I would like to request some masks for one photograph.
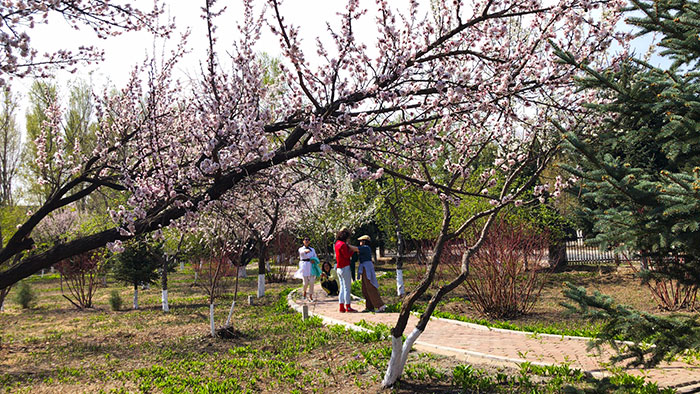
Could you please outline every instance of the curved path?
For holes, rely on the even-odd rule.
[[[528,361],[534,364],[547,365],[559,364],[567,362],[574,368],[578,368],[596,376],[602,376],[608,374],[605,366],[611,352],[597,354],[595,350],[588,350],[588,338],[559,336],[547,334],[537,334],[500,329],[494,329],[474,324],[438,318],[433,318],[414,346],[415,350],[453,356],[466,362],[492,363],[498,365],[512,365]],[[296,291],[289,294],[288,300],[291,307],[300,312],[305,304],[308,308],[309,315],[316,315],[323,319],[325,324],[342,324],[355,329],[362,329],[354,324],[362,320],[373,323],[382,323],[392,328],[399,313],[339,313],[337,297],[327,297],[318,285],[317,289],[314,294],[315,302],[302,301]],[[700,366],[687,364],[682,362],[664,363],[655,369],[626,369],[627,373],[646,377],[648,381],[655,381],[662,387],[674,387],[680,392],[693,392],[700,391]],[[418,321],[417,316],[411,316],[406,330],[411,331]],[[365,306],[363,300],[354,300],[353,308],[362,310]]]

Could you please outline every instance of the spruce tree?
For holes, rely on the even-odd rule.
[[[641,253],[655,261],[664,275],[691,284],[697,284],[700,278],[700,232],[700,94],[700,73],[696,70],[700,51],[700,29],[699,6],[697,2],[665,0],[661,1],[633,1],[631,10],[641,11],[642,16],[628,18],[628,22],[641,28],[641,34],[657,32],[662,34],[660,55],[672,62],[669,67],[655,67],[640,59],[629,57],[607,70],[597,71],[576,62],[571,54],[559,53],[564,62],[577,64],[586,73],[579,81],[583,88],[596,90],[598,101],[589,105],[599,123],[584,132],[570,129],[565,138],[579,154],[580,161],[567,169],[582,179],[581,188],[587,216],[595,219],[596,241],[604,247],[622,248],[631,253]],[[668,256],[680,256],[677,260]]]
[[[134,295],[133,308],[138,310],[138,285],[147,285],[155,283],[159,277],[158,269],[162,267],[163,256],[162,243],[149,243],[142,239],[135,239],[126,244],[124,251],[116,256],[116,264],[113,269],[115,279],[128,285],[132,285],[134,289]]]
[[[646,279],[655,278],[675,279],[689,286],[698,286],[700,279],[700,74],[697,70],[700,53],[700,5],[696,2],[680,0],[632,0],[628,22],[639,28],[639,35],[658,33],[661,37],[659,55],[670,64],[666,66],[654,66],[639,58],[627,57],[606,70],[595,70],[584,63],[577,62],[573,55],[559,51],[562,61],[576,65],[585,73],[579,80],[581,88],[595,91],[597,100],[589,105],[590,112],[586,130],[566,130],[565,136],[570,148],[577,152],[579,161],[567,168],[580,178],[585,214],[594,221],[595,241],[602,246],[642,255],[653,269],[643,271]],[[636,341],[657,344],[656,347],[632,346],[619,359],[632,358],[634,364],[654,365],[670,354],[676,354],[689,347],[698,348],[700,329],[696,319],[657,318],[625,308],[612,307],[613,303],[599,296],[589,297],[577,289],[569,289],[566,296],[578,302],[579,310],[590,316],[604,316],[609,322],[600,338],[610,341],[621,336]],[[678,335],[678,327],[683,327],[683,335]]]

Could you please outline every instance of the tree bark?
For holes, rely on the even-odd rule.
[[[210,331],[212,337],[216,339],[216,334],[214,318],[214,304],[210,302],[209,309]]]
[[[162,261],[162,274],[161,278],[162,292],[162,310],[165,312],[169,312],[168,295],[168,273],[167,275],[168,267],[168,258],[163,256]]]
[[[265,293],[265,275],[267,271],[266,262],[266,248],[263,242],[260,243],[258,266],[258,277],[257,298],[263,297]]]
[[[134,222],[135,231],[130,236],[122,235],[117,227],[109,229],[65,243],[57,244],[44,252],[24,257],[19,263],[0,273],[0,290],[41,270],[69,257],[101,247],[117,240],[123,241],[167,226],[174,220],[183,216],[188,210],[182,207],[170,206],[164,204],[156,204],[147,214],[146,218]],[[268,160],[254,160],[219,177],[203,192],[189,200],[196,209],[200,202],[217,199],[242,181],[264,170],[286,162],[291,159],[307,155],[319,151],[322,144],[327,144],[360,133],[360,129],[341,133],[328,140],[294,147],[307,132],[302,128],[297,126],[279,148],[275,151],[275,155]],[[87,187],[69,195],[73,189],[84,184],[85,179],[78,177],[55,193],[52,198],[36,211],[12,236],[5,247],[0,250],[0,265],[32,247],[35,243],[30,237],[31,232],[43,219],[56,210],[88,196],[104,183],[92,183]]]
[[[392,335],[392,352],[382,384],[383,388],[391,387],[402,374],[409,354],[412,347],[422,331],[417,328],[415,328],[402,345],[402,337],[396,337]]]
[[[13,286],[9,286],[3,289],[0,289],[0,312],[4,312],[4,303],[6,298],[10,291],[12,287]]]
[[[230,325],[232,317],[234,310],[236,300],[234,299],[231,304],[230,310],[228,315],[224,326],[226,327],[230,327]]]
[[[443,222],[441,228],[428,269],[424,278],[416,289],[404,299],[396,324],[392,329],[392,354],[382,384],[384,388],[391,387],[402,374],[407,358],[413,344],[425,329],[435,308],[442,298],[465,280],[469,272],[469,262],[472,256],[476,253],[483,242],[490,227],[498,211],[492,211],[481,229],[480,238],[463,254],[460,274],[448,284],[444,285],[434,294],[416,326],[402,346],[401,339],[408,322],[412,307],[415,303],[428,289],[432,283],[443,253],[446,243],[458,234],[448,232],[451,220],[450,208],[447,202],[443,201]],[[471,217],[476,220],[478,215]]]
[[[566,241],[562,239],[561,240],[551,241],[548,248],[548,262],[551,267],[556,270],[559,271],[563,270],[568,264],[567,254],[566,249]]]

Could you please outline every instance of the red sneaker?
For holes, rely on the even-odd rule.
[[[346,312],[346,309],[344,304],[339,304],[339,312],[344,313]]]
[[[351,308],[350,304],[346,304],[345,306],[346,312],[358,312],[358,311],[352,308]]]

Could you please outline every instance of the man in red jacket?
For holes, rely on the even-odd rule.
[[[337,233],[337,239],[334,246],[336,258],[336,267],[340,285],[339,296],[339,308],[340,312],[358,312],[350,307],[351,300],[350,293],[351,283],[350,260],[353,253],[358,252],[358,248],[355,246],[347,244],[347,240],[350,234],[346,228]]]

